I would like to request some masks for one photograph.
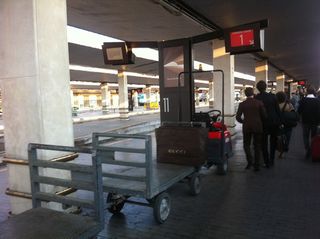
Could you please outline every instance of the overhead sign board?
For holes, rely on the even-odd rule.
[[[264,35],[260,29],[260,24],[256,23],[254,24],[239,26],[235,27],[224,30],[224,36],[225,42],[226,52],[229,52],[231,54],[237,54],[253,52],[262,51],[263,49]]]
[[[298,85],[303,86],[307,85],[306,84],[306,81],[304,80],[300,80],[299,82],[298,80]]]
[[[233,32],[230,33],[230,43],[231,47],[237,47],[250,46],[254,45],[254,30],[252,29],[247,29],[249,30],[245,30]]]
[[[135,55],[132,52],[130,48],[129,50],[125,42],[113,42],[111,43],[104,43],[102,46],[104,61],[106,65],[121,65],[134,64],[135,59]]]

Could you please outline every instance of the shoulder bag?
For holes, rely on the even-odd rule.
[[[284,127],[288,128],[295,127],[297,124],[299,120],[299,116],[297,112],[294,110],[288,111],[290,112],[284,111],[284,110],[287,104],[287,101],[282,108],[281,112],[282,112],[283,121]]]

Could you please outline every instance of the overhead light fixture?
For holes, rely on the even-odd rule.
[[[125,42],[116,42],[108,43],[110,42],[105,42],[102,47],[103,51],[104,61],[106,65],[121,65],[134,64],[135,60],[135,56]]]
[[[207,84],[209,84],[209,81],[207,80],[200,80],[196,79],[195,78],[194,83]]]

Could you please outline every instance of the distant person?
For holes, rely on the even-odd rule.
[[[310,141],[310,136],[313,137],[317,134],[317,127],[320,123],[320,100],[315,96],[316,92],[314,88],[310,85],[307,89],[307,93],[306,97],[302,98],[299,105],[298,111],[301,116],[302,120],[303,137],[305,150],[305,157],[308,158],[311,156]]]
[[[300,97],[296,94],[298,93],[292,92],[291,95],[290,103],[292,104],[296,112],[298,109]]]
[[[277,140],[277,136],[281,122],[280,115],[280,111],[278,103],[274,94],[266,92],[267,85],[265,81],[260,81],[255,85],[259,92],[255,98],[261,101],[266,109],[267,117],[264,121],[263,124],[262,148],[265,165],[267,168],[273,166],[275,157],[276,146]]]
[[[264,108],[263,103],[253,98],[254,94],[253,88],[246,88],[245,90],[246,100],[240,103],[237,111],[236,118],[238,122],[243,124],[242,130],[243,132],[243,146],[245,151],[247,162],[246,169],[250,169],[253,164],[255,172],[259,170],[260,156],[262,152],[261,148],[263,128],[263,119],[267,116]],[[251,142],[253,138],[254,152],[254,165],[252,158],[251,149]]]
[[[282,130],[284,135],[285,135],[286,141],[284,147],[284,152],[288,152],[289,148],[290,138],[291,140],[292,129],[296,124],[296,123],[293,118],[293,122],[286,122],[286,120],[284,117],[284,112],[290,112],[295,111],[294,107],[287,99],[287,98],[286,94],[282,91],[279,92],[275,94],[279,105],[280,111],[282,115],[283,124],[284,126]]]

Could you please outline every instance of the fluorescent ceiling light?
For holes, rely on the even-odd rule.
[[[146,88],[146,85],[140,84],[128,84],[127,87],[130,88]],[[108,83],[108,86],[111,87],[119,87],[119,84],[117,83]]]
[[[253,88],[253,85],[245,85],[246,88],[250,87],[248,88]]]
[[[234,77],[242,79],[250,80],[251,81],[255,81],[256,77],[255,79],[255,76],[253,76],[239,72],[234,71],[236,72],[234,72]]]
[[[111,69],[107,69],[101,68],[91,67],[76,65],[69,65],[69,69],[71,70],[82,71],[88,72],[103,73],[117,75],[119,71]]]
[[[159,79],[159,76],[155,75],[149,75],[143,74],[132,72],[124,72],[124,75],[137,77],[148,78]]]
[[[82,85],[93,86],[97,86],[101,84],[102,83],[96,82],[92,82],[78,81],[71,81],[70,84],[73,85]]]
[[[138,84],[128,84],[128,87],[131,88],[146,88],[146,85]]]
[[[207,80],[199,80],[195,79],[194,82],[196,83],[209,84],[209,81]]]
[[[102,73],[115,75],[119,74],[117,70],[101,68],[91,67],[76,65],[69,65],[69,69],[72,70],[89,72]],[[143,74],[132,72],[123,72],[124,75],[137,77],[146,78],[159,79],[159,76],[155,75],[151,75]]]
[[[132,51],[137,57],[141,58],[155,61],[159,61],[159,55],[158,50],[153,49],[149,48],[133,48]]]
[[[102,47],[103,42],[122,42],[124,41],[118,39],[99,34],[88,31],[74,27],[70,26],[67,26],[67,36],[68,42],[76,44],[94,48],[101,49]]]
[[[245,85],[239,84],[234,84],[235,87],[243,87]]]

